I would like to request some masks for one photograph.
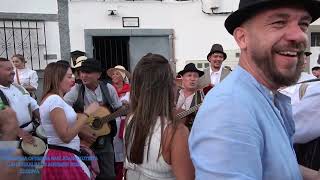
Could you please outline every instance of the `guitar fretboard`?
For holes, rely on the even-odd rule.
[[[126,115],[128,112],[128,107],[124,107],[126,108],[122,108],[111,114],[101,118],[101,122],[104,123],[108,122],[114,119],[123,115]]]
[[[176,117],[176,118],[181,119],[185,117],[198,110],[202,103],[201,103],[197,105],[192,107],[185,111],[183,111],[177,114]]]

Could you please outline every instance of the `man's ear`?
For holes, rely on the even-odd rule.
[[[210,56],[209,55],[207,60],[210,62],[208,63],[212,62],[210,60],[211,55],[212,57],[212,53]]]
[[[241,50],[242,49],[246,49],[247,47],[248,40],[247,37],[248,34],[245,28],[241,27],[237,27],[234,31],[233,33],[234,39],[235,39],[237,43]]]
[[[101,72],[97,72],[98,76],[98,79],[100,79],[102,74]]]

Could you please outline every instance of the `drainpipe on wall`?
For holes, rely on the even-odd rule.
[[[58,8],[58,18],[60,42],[60,49],[61,59],[70,62],[70,52],[71,50],[70,45],[70,41],[69,22],[69,8],[68,3],[70,2],[66,0],[57,0]]]
[[[172,52],[171,50],[171,55],[170,64],[174,73],[176,73],[176,64],[177,60],[175,58],[175,37],[176,39],[175,35],[175,31],[173,29],[172,35],[169,35],[169,39],[171,43],[172,48],[171,46],[171,48]]]

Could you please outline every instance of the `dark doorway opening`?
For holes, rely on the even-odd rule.
[[[121,36],[94,36],[93,39],[93,57],[101,61],[102,69],[106,70],[113,67],[117,65],[121,65],[125,67],[128,70],[130,70],[130,64],[128,51],[129,47],[128,44],[129,40],[128,36],[119,37]],[[102,74],[102,78],[106,79],[110,79],[106,76],[105,70]]]

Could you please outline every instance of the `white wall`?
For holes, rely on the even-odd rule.
[[[0,0],[0,12],[3,13],[22,13],[43,14],[56,14],[58,13],[58,9],[57,0]],[[56,54],[58,59],[54,59],[50,61],[55,61],[61,59],[60,49],[59,30],[59,26],[58,22],[45,21],[46,30],[45,33],[46,35],[47,54]],[[44,62],[41,62],[41,69],[45,68],[46,64],[45,60]],[[39,30],[43,32],[43,29]],[[44,55],[46,52],[43,52]],[[49,60],[48,63],[50,62]]]
[[[59,31],[59,27],[58,22],[46,22],[46,34],[47,42],[46,40],[47,46],[47,53],[50,54],[56,54],[58,58],[53,61],[62,59],[61,58],[60,49],[60,42]]]
[[[0,12],[13,13],[34,13],[53,14],[57,14],[58,10],[57,4],[57,0],[0,0]]]
[[[122,29],[122,17],[139,17],[140,23],[139,29],[173,29],[175,33],[174,51],[177,62],[176,71],[182,70],[187,61],[206,60],[206,57],[213,43],[218,43],[222,44],[228,55],[228,59],[223,63],[233,68],[237,65],[238,59],[235,54],[239,49],[232,36],[224,29],[224,21],[228,15],[209,15],[202,12],[202,5],[200,0],[178,2],[174,0],[165,0],[161,2],[157,1],[127,1],[105,0],[105,2],[94,0],[72,0],[69,4],[69,16],[70,28],[71,50],[85,50],[84,35],[84,29]],[[219,12],[234,11],[238,8],[239,0],[220,0]],[[113,9],[117,8],[117,16],[108,16],[108,9]],[[311,49],[315,54],[320,52],[320,47]],[[319,19],[311,25],[320,25],[320,19]],[[315,57],[311,56],[311,68]]]
[[[312,73],[311,72],[312,67],[316,66],[320,66],[320,64],[317,63],[318,57],[320,54],[320,46],[316,46],[318,47],[311,47],[310,50],[312,53],[309,58],[310,60],[310,66],[309,70],[310,72],[308,73]],[[320,19],[318,19],[318,20],[312,23],[312,25],[315,25],[320,26]],[[318,29],[318,32],[320,32],[320,28],[316,28]]]
[[[177,71],[181,70],[184,66],[186,60],[205,60],[208,52],[209,52],[213,43],[221,43],[226,50],[236,50],[237,46],[232,36],[228,34],[224,27],[224,21],[228,15],[208,15],[203,13],[201,7],[201,2],[197,0],[193,1],[181,2],[174,1],[168,2],[151,1],[117,2],[117,3],[89,1],[71,1],[69,5],[69,18],[70,26],[71,50],[85,50],[84,35],[84,29],[117,29],[122,28],[122,17],[139,17],[140,23],[139,29],[174,29],[175,33],[175,57],[177,61]],[[233,0],[221,0],[221,11],[231,11],[237,8],[238,3]],[[117,7],[118,16],[107,16],[108,9]]]

